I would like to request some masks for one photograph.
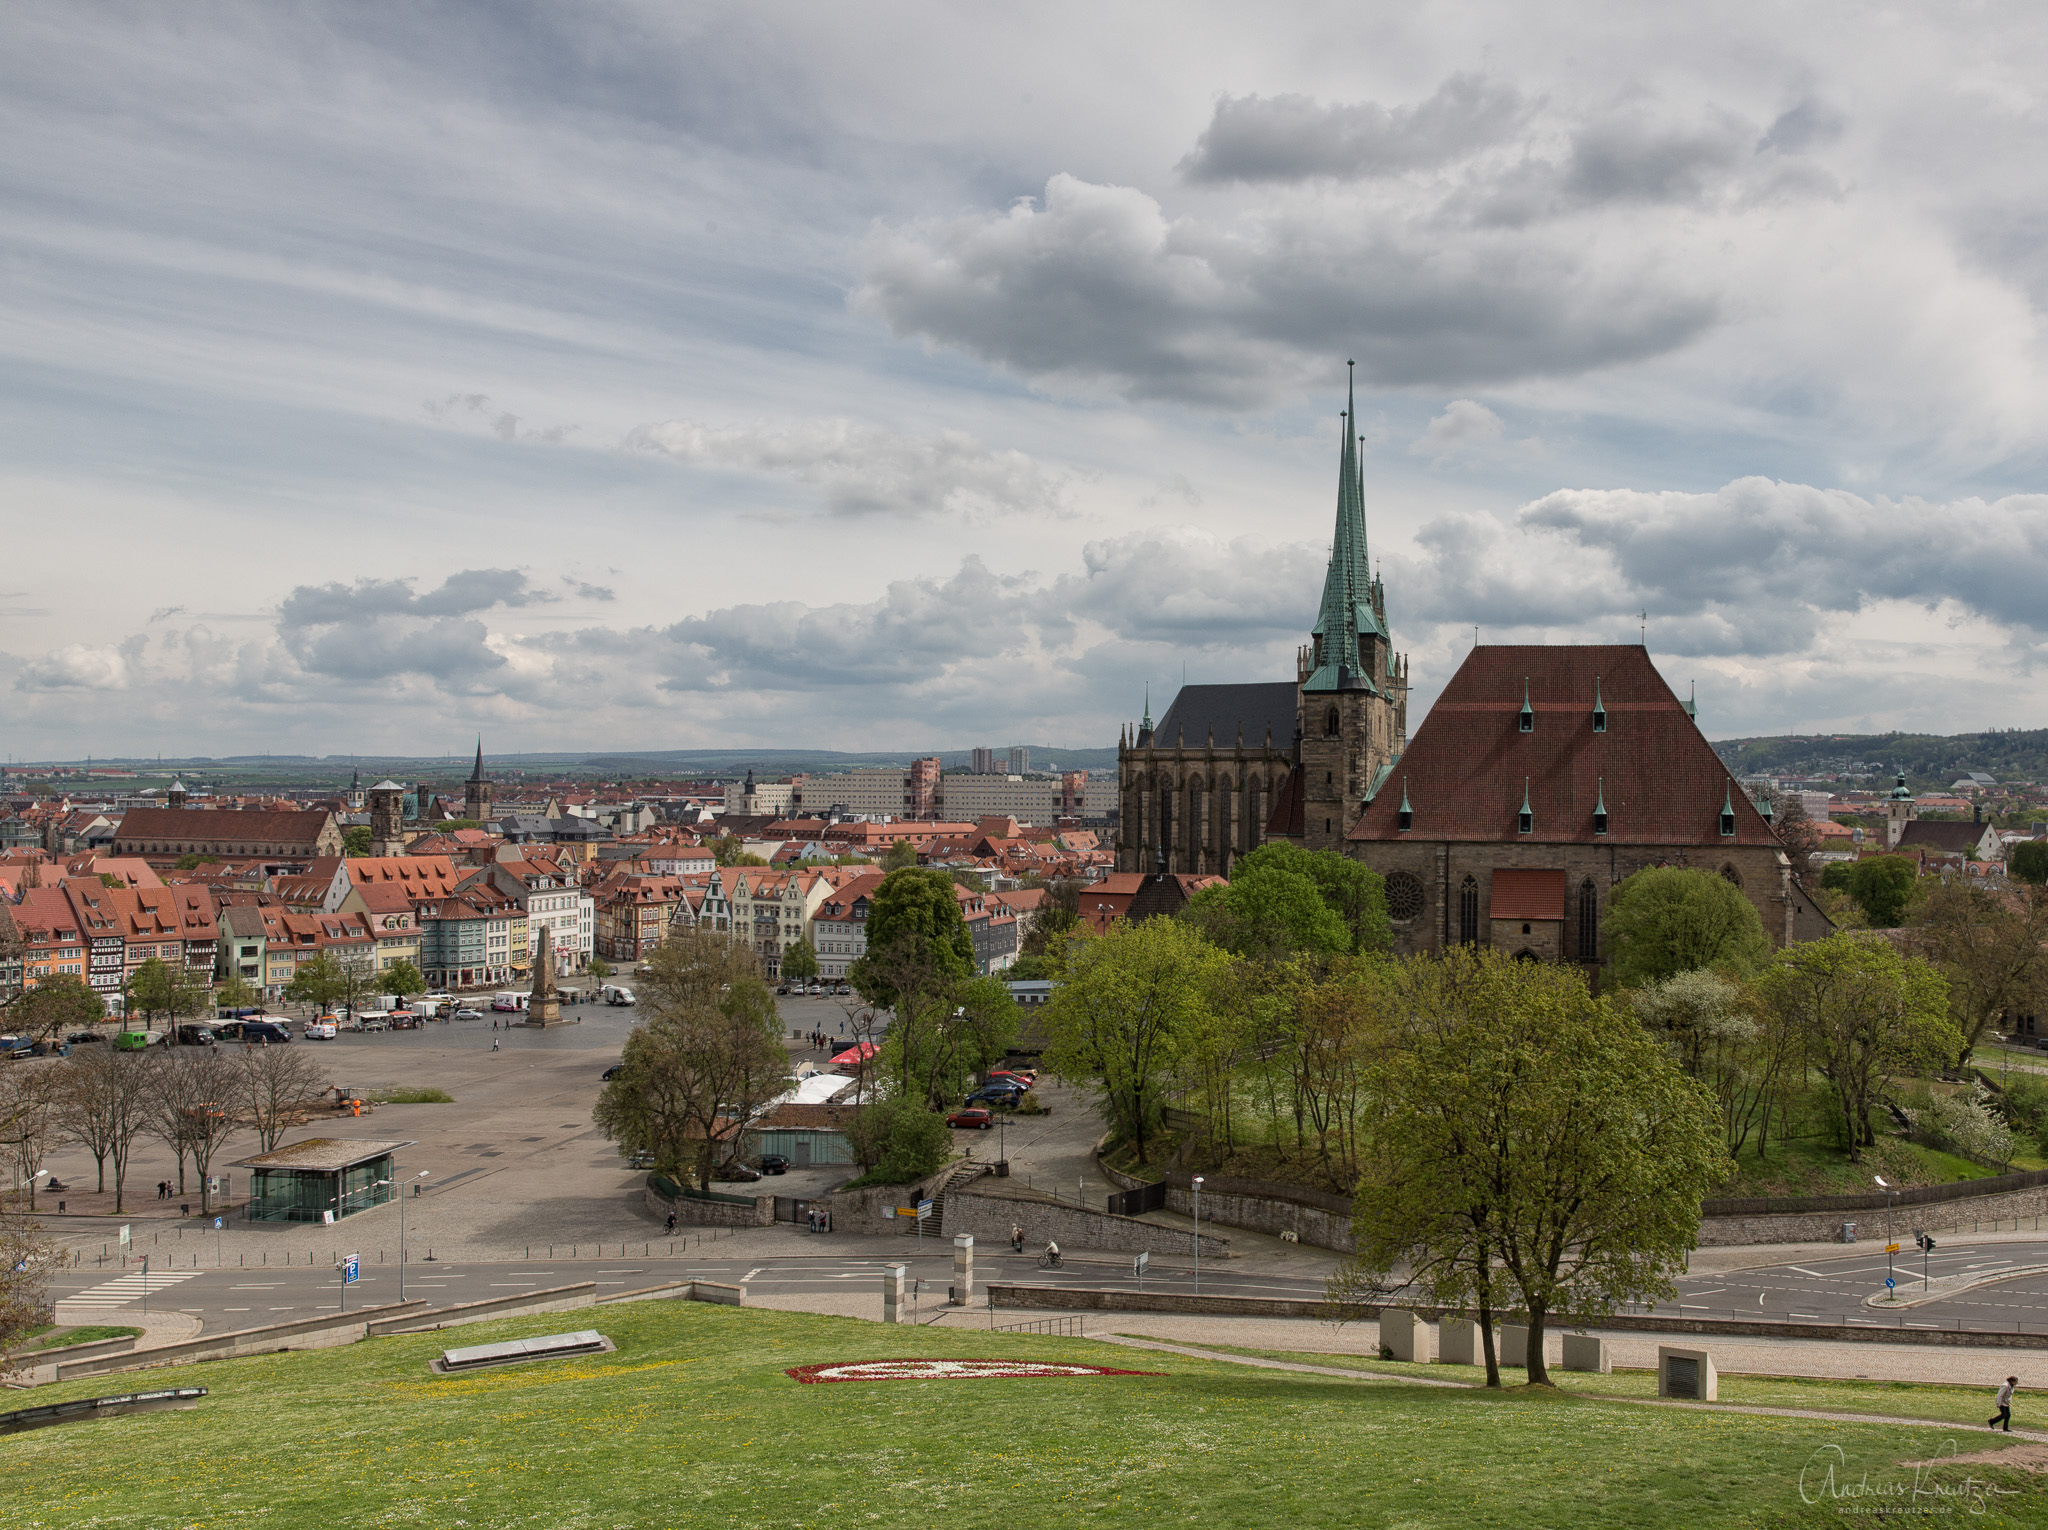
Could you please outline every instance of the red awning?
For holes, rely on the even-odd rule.
[[[863,1041],[830,1059],[831,1063],[838,1066],[857,1066],[873,1057],[878,1050],[871,1041]]]
[[[1489,915],[1493,920],[1561,921],[1565,918],[1566,876],[1564,870],[1504,868],[1493,871]]]

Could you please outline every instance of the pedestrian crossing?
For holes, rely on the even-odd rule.
[[[122,1306],[162,1290],[168,1289],[194,1277],[200,1271],[152,1271],[145,1273],[138,1270],[71,1296],[61,1298],[62,1303],[68,1306],[91,1308],[112,1308]]]

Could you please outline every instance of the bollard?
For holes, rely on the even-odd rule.
[[[909,1320],[904,1305],[904,1295],[906,1266],[900,1264],[887,1267],[883,1273],[883,1310],[882,1321],[886,1324],[900,1324]]]
[[[970,1305],[973,1289],[973,1259],[974,1239],[971,1234],[960,1234],[954,1238],[954,1278],[949,1294],[949,1305],[963,1307]]]

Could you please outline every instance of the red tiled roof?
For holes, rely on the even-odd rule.
[[[1468,655],[1347,837],[1354,841],[1443,840],[1467,842],[1593,843],[1595,803],[1605,802],[1610,842],[1629,844],[1773,846],[1780,844],[1640,646],[1480,646]],[[1518,729],[1526,684],[1534,724],[1531,733]],[[1593,732],[1596,684],[1607,719],[1605,732]],[[1517,830],[1525,789],[1533,821],[1529,835]],[[1413,812],[1412,828],[1400,830],[1398,816],[1404,794]],[[1735,833],[1719,833],[1724,802],[1733,808]]]
[[[1562,921],[1565,917],[1566,877],[1562,869],[1496,868],[1491,877],[1490,917],[1495,920]]]

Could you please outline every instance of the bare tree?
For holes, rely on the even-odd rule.
[[[54,1242],[33,1214],[28,1195],[0,1189],[0,1380],[7,1379],[34,1364],[27,1356],[10,1360],[9,1354],[24,1338],[50,1321],[47,1269],[54,1253]]]
[[[259,1138],[260,1152],[272,1152],[285,1132],[308,1121],[311,1108],[326,1085],[324,1069],[312,1056],[292,1046],[268,1046],[245,1051],[240,1060],[238,1086],[239,1100]]]
[[[35,1212],[38,1175],[48,1151],[60,1135],[61,1108],[67,1071],[63,1063],[53,1061],[17,1065],[0,1072],[0,1145],[10,1154],[16,1177],[22,1183],[30,1213]]]
[[[128,1053],[96,1045],[71,1058],[58,1118],[65,1136],[92,1151],[99,1168],[99,1189],[104,1192],[108,1160],[114,1169],[115,1213],[123,1211],[126,1167],[136,1137],[148,1129],[157,1060],[151,1052]]]
[[[186,1194],[185,1169],[188,1155],[201,1183],[201,1211],[211,1210],[207,1178],[214,1155],[240,1125],[236,1114],[242,1098],[242,1068],[216,1047],[187,1047],[156,1068],[150,1127],[177,1154],[179,1194]]]

